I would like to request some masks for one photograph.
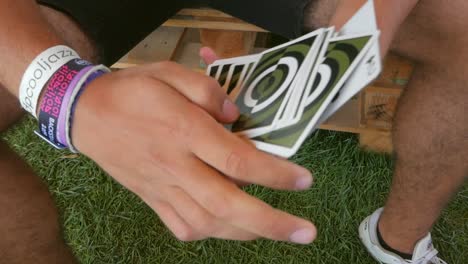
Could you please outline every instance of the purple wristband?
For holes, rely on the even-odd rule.
[[[81,86],[76,89],[80,89],[78,91],[73,98],[73,101],[71,102],[69,115],[68,118],[68,133],[67,137],[68,141],[68,146],[71,151],[75,153],[78,153],[78,151],[73,145],[71,132],[72,130],[73,119],[76,106],[76,104],[78,101],[81,95],[87,86],[93,81],[97,78],[109,72],[110,70],[101,65],[102,66],[93,67],[94,72],[91,73],[86,79]]]
[[[58,119],[57,130],[57,139],[59,143],[66,147],[68,147],[67,141],[66,138],[66,121],[67,115],[66,111],[68,107],[73,90],[74,89],[68,89],[65,95],[64,96],[60,110],[60,114]],[[75,76],[70,84],[70,87],[74,87],[75,88],[78,82],[93,66],[87,66],[87,67],[83,69]]]

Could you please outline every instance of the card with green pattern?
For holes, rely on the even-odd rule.
[[[295,86],[295,78],[303,78],[297,74],[301,72],[301,67],[307,64],[308,60],[317,50],[320,45],[324,30],[322,29],[306,35],[300,38],[266,51],[262,53],[260,58],[247,78],[236,100],[236,104],[239,108],[240,112],[240,118],[232,125],[232,131],[246,137],[253,137],[271,131],[274,127],[276,121],[285,107],[292,92],[296,88],[302,89],[303,87]]]
[[[310,80],[306,88],[305,95],[302,105],[303,112],[299,121],[295,124],[278,130],[270,131],[252,138],[255,145],[260,149],[284,157],[290,157],[295,154],[304,141],[308,136],[317,126],[322,114],[353,71],[359,64],[367,53],[372,44],[372,41],[379,32],[378,31],[365,34],[361,34],[352,36],[342,36],[331,39],[324,57],[318,69],[318,73],[315,78]]]

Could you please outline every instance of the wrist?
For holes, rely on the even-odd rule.
[[[21,106],[39,120],[39,128],[35,133],[53,146],[59,149],[67,148],[76,153],[77,151],[72,142],[72,128],[73,120],[76,103],[80,97],[81,93],[93,80],[110,71],[109,69],[102,65],[95,66],[90,63],[79,58],[77,54],[71,49],[65,46],[55,46],[48,49],[35,58],[26,71],[21,81],[19,92],[19,97]]]

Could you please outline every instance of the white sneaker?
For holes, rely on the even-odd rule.
[[[384,208],[380,208],[362,222],[359,228],[359,235],[362,242],[368,251],[379,263],[388,264],[409,264],[407,263],[416,264],[448,264],[436,256],[438,252],[433,246],[430,234],[417,242],[413,252],[413,256],[412,260],[406,260],[395,254],[386,250],[379,244],[377,236],[377,223]]]

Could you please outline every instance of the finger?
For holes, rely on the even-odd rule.
[[[184,220],[187,223],[198,233],[208,237],[223,239],[234,240],[247,241],[255,239],[259,237],[255,234],[245,231],[241,229],[222,222],[217,219],[197,203],[183,190],[178,187],[172,187],[170,190],[170,194],[166,195],[171,197],[169,202],[172,204],[178,215],[180,215]]]
[[[237,136],[230,133],[223,127],[202,117],[198,117],[199,126],[194,126],[191,132],[191,139],[187,143],[194,154],[199,158],[229,177],[239,180],[277,189],[300,190],[309,188],[312,183],[312,177],[309,171],[286,160],[278,158],[260,151]]]
[[[176,63],[170,62],[163,62],[148,66],[152,77],[164,82],[178,91],[191,101],[204,109],[219,121],[225,123],[232,122],[238,118],[239,112],[237,106],[232,102],[214,79],[186,68]]]
[[[180,217],[172,207],[172,206],[165,202],[161,201],[155,201],[150,204],[151,208],[157,213],[161,220],[168,228],[172,232],[176,238],[182,241],[194,241],[206,239],[206,237],[198,233]]]
[[[245,187],[251,185],[251,183],[239,180],[226,176],[225,176],[226,178],[234,183],[239,187]]]
[[[313,241],[316,236],[316,229],[313,224],[305,220],[273,208],[262,201],[249,195],[237,188],[235,184],[227,180],[221,175],[213,169],[206,165],[201,161],[194,158],[186,161],[187,167],[191,169],[182,173],[196,175],[196,177],[185,177],[183,182],[180,183],[184,190],[199,204],[215,217],[234,226],[262,237],[274,240],[287,241],[303,244],[307,244]]]
[[[202,47],[199,52],[199,55],[205,63],[206,65],[210,65],[211,64],[215,61],[219,59],[215,52],[210,48],[208,47]]]

